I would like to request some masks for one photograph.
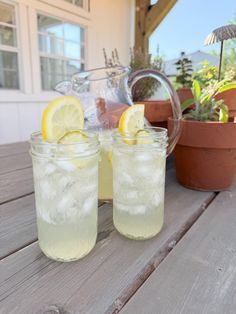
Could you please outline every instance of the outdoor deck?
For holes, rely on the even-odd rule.
[[[167,171],[165,214],[165,226],[156,238],[146,241],[133,241],[120,236],[114,229],[112,222],[112,205],[101,204],[99,208],[99,231],[97,243],[94,250],[86,257],[80,261],[71,263],[58,263],[46,258],[38,247],[35,214],[31,161],[28,152],[29,147],[27,143],[0,145],[0,313],[32,314],[37,313],[92,313],[96,314],[103,313],[158,313],[197,313],[235,313],[236,305],[236,188],[218,194],[193,191],[184,188],[176,182],[174,172],[170,165]]]

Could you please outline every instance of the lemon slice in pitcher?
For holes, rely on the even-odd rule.
[[[78,98],[71,96],[62,96],[57,98],[49,104],[46,108],[43,113],[42,122],[42,135],[43,139],[50,142],[54,142],[59,140],[69,131],[73,129],[83,129],[84,125],[84,115],[83,108]]]

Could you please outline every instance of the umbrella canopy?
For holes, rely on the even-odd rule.
[[[229,39],[236,38],[236,24],[229,24],[231,25],[226,25],[218,28],[212,31],[207,37],[204,42],[205,45],[209,45],[218,42],[223,41]]]
[[[205,45],[209,45],[217,42],[221,42],[220,58],[219,71],[218,76],[218,80],[220,80],[221,76],[222,59],[223,49],[223,44],[224,40],[233,39],[231,38],[236,38],[236,24],[230,24],[228,25],[222,26],[212,31],[207,37],[204,42]]]

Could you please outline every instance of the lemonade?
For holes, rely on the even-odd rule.
[[[31,135],[31,151],[33,167],[37,221],[39,246],[46,256],[52,259],[65,262],[76,260],[86,255],[91,251],[95,244],[97,236],[98,181],[99,144],[97,135],[91,132],[86,132],[82,130],[69,130],[70,125],[83,126],[83,114],[79,102],[71,97],[61,97],[50,104],[44,112],[42,126],[42,134],[38,132]]]
[[[110,130],[104,130],[99,133],[100,148],[100,152],[99,173],[99,177],[98,196],[100,200],[112,200],[113,196],[112,181],[112,131]]]
[[[126,110],[122,115],[119,124],[118,131],[114,134],[113,153],[113,220],[115,228],[122,234],[127,237],[135,239],[147,239],[152,237],[159,233],[163,225],[164,217],[164,198],[165,176],[166,153],[167,143],[167,130],[163,128],[144,128],[144,105],[137,105]]]
[[[113,151],[113,182],[114,186],[113,207],[113,219],[116,229],[122,234],[129,238],[142,239],[150,238],[156,235],[162,228],[164,217],[164,197],[165,175],[165,165],[166,161],[165,150],[151,149],[148,144],[139,146],[146,146],[141,148],[136,145],[130,146],[124,143],[115,143]]]

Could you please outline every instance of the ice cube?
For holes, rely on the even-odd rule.
[[[132,206],[130,209],[130,214],[141,215],[139,214],[144,214],[146,212],[147,208],[147,206],[143,205],[135,205],[137,206]]]
[[[75,164],[71,161],[65,160],[57,160],[56,159],[55,164],[63,170],[67,172],[72,172],[77,170],[77,168]]]
[[[56,194],[56,190],[54,182],[48,179],[44,179],[39,182],[39,192],[44,200],[51,200],[55,198],[57,193]]]
[[[153,156],[154,155],[149,152],[136,152],[135,155],[135,161],[142,162],[148,162],[152,161],[153,157]]]
[[[151,200],[151,204],[152,206],[157,207],[161,205],[161,203],[165,202],[164,201],[162,196],[160,192],[159,194],[158,190],[157,192],[155,192]]]
[[[134,183],[134,178],[128,173],[123,171],[119,171],[116,175],[118,180],[120,184],[129,185],[131,185],[131,187]]]
[[[165,173],[163,169],[157,168],[152,174],[152,183],[155,184],[164,184],[165,180]]]
[[[95,196],[90,196],[92,197],[86,199],[83,204],[82,206],[81,213],[84,217],[85,216],[90,213],[95,209],[97,208],[97,198],[93,197]]]

